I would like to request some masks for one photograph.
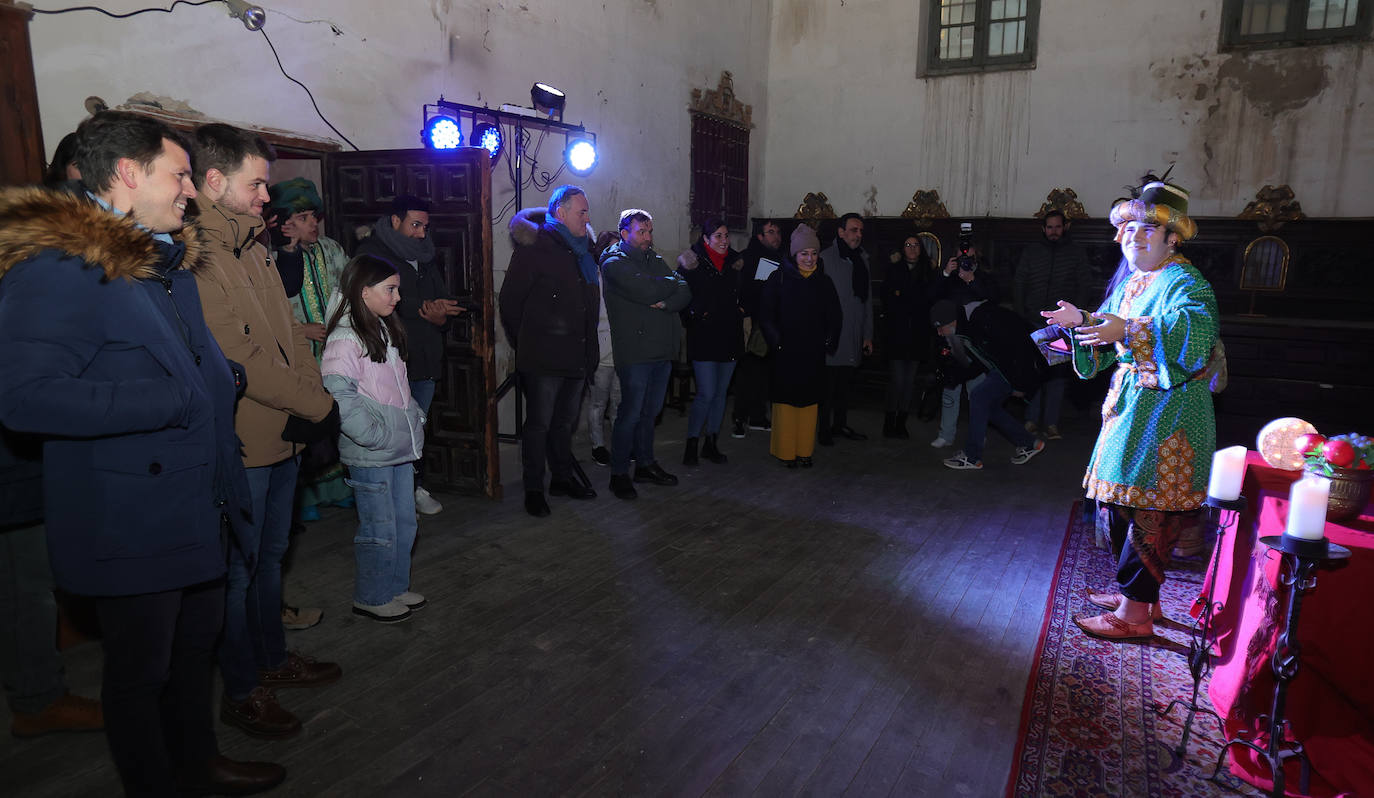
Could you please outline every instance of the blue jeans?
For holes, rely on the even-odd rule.
[[[429,414],[429,410],[436,390],[437,381],[433,379],[421,379],[417,380],[411,379],[409,383],[411,394],[427,418]],[[423,483],[424,469],[423,452],[422,457],[413,463],[414,475],[414,483],[416,487],[421,487]]]
[[[415,542],[417,529],[412,467],[406,463],[392,466],[374,467],[349,466],[349,477],[345,481],[354,489],[359,525],[354,541],[355,567],[354,602],[375,607],[384,604],[408,590],[410,579],[411,551]]]
[[[1068,381],[1067,377],[1054,375],[1047,380],[1029,402],[1025,417],[1027,421],[1036,423],[1042,427],[1054,426],[1058,425],[1063,399]]]
[[[57,610],[53,593],[54,583],[48,558],[44,525],[39,524],[16,528],[0,530],[0,673],[12,712],[27,714],[38,713],[66,693],[62,662],[56,647]]]
[[[971,392],[977,388],[985,379],[986,374],[979,374],[963,384],[952,387],[945,387],[942,392],[942,407],[940,418],[938,437],[948,442],[954,442],[957,436],[957,424],[960,408],[960,402],[962,394],[965,389]]]
[[[1001,375],[995,372],[988,372],[981,383],[969,391],[969,421],[966,441],[963,451],[970,461],[981,461],[988,426],[995,428],[1008,440],[1018,447],[1031,447],[1036,439],[1001,405],[1012,394],[1012,388]]]
[[[574,460],[571,448],[571,439],[581,407],[585,381],[582,377],[549,376],[519,372],[520,385],[527,402],[527,415],[521,432],[523,485],[527,492],[542,491],[544,487],[545,461],[547,461],[553,480],[572,482]]]
[[[689,415],[688,437],[697,437],[702,434],[717,435],[723,421],[729,384],[736,365],[735,361],[692,361],[696,385],[696,391]]]
[[[671,361],[664,360],[617,366],[616,371],[621,387],[621,398],[612,431],[612,475],[624,475],[628,473],[632,456],[638,468],[645,468],[656,463],[654,453],[654,419],[662,406],[672,368]]]
[[[258,683],[258,671],[276,669],[285,663],[287,654],[284,631],[281,621],[282,587],[282,561],[288,547],[298,463],[294,456],[273,465],[246,469],[252,502],[252,521],[242,535],[249,550],[247,557],[234,542],[229,545],[229,552],[224,631],[218,650],[218,659],[227,694],[235,701],[243,701]]]

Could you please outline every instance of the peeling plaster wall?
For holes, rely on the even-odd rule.
[[[663,251],[673,252],[689,243],[687,216],[690,181],[690,90],[716,87],[722,68],[733,71],[736,97],[754,106],[756,121],[764,115],[769,17],[767,0],[691,0],[397,0],[385,4],[368,0],[265,0],[268,32],[288,72],[309,86],[325,115],[361,149],[418,147],[422,105],[440,97],[474,105],[529,104],[529,85],[542,79],[568,92],[565,121],[583,123],[597,134],[602,163],[590,177],[580,179],[565,171],[556,183],[575,182],[587,188],[597,229],[613,228],[623,206],[644,207],[656,215],[655,231]],[[211,117],[337,138],[316,115],[303,91],[282,76],[264,39],[227,15],[225,6],[216,3],[117,20],[89,11],[33,18],[31,30],[45,142],[50,149],[85,116],[83,99],[96,94],[114,106],[139,92],[180,100]],[[550,136],[538,155],[549,173],[561,164],[563,137]],[[504,164],[493,180],[494,210],[514,197]],[[510,254],[503,224],[496,231],[495,264],[499,279]],[[757,187],[762,175],[762,136],[755,133],[750,182]],[[143,0],[109,0],[101,5],[114,13],[148,6]],[[527,206],[545,203],[548,193],[527,186],[522,199]]]
[[[1172,176],[1192,191],[1196,215],[1235,216],[1264,184],[1290,184],[1308,216],[1374,217],[1374,135],[1374,47],[1369,42],[1242,53],[1217,53],[1221,0],[1166,0],[1145,4],[1104,3],[1099,0],[1041,2],[1037,69],[919,79],[918,47],[926,35],[925,3],[908,0],[773,0],[763,186],[757,201],[761,213],[790,216],[807,192],[825,191],[837,211],[899,215],[917,189],[937,188],[952,216],[1029,216],[1055,187],[1074,187],[1091,215],[1098,216],[1145,170],[1161,171],[1177,160]]]

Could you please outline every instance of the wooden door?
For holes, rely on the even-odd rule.
[[[328,232],[350,252],[354,251],[359,226],[369,226],[388,213],[396,195],[412,194],[431,202],[429,237],[433,239],[450,295],[478,307],[456,318],[445,337],[444,371],[431,407],[425,442],[426,485],[500,499],[501,490],[496,436],[494,296],[493,292],[489,153],[479,147],[445,151],[419,149],[330,153],[324,156],[324,192],[329,210],[326,221]]]

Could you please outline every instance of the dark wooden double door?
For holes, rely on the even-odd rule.
[[[493,301],[490,181],[489,154],[479,147],[446,151],[414,150],[386,150],[328,154],[324,158],[324,191],[329,209],[326,220],[330,235],[353,253],[360,229],[389,214],[392,201],[398,195],[412,194],[431,202],[429,233],[450,294],[477,307],[455,319],[445,336],[443,375],[430,410],[424,454],[427,486],[499,498],[501,493],[496,434],[494,305]]]

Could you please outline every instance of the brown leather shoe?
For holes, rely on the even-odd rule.
[[[31,738],[54,732],[89,732],[102,730],[104,726],[102,707],[100,701],[69,694],[65,694],[52,702],[38,713],[14,713],[10,731],[16,738]]]
[[[286,663],[279,669],[260,671],[260,683],[263,687],[276,688],[296,688],[317,687],[331,684],[339,679],[343,673],[338,663],[326,662],[319,662],[312,658],[288,651]]]
[[[270,739],[289,737],[300,732],[302,725],[298,718],[280,706],[273,691],[263,687],[256,687],[243,702],[235,702],[227,695],[223,696],[221,708],[221,720],[240,729],[251,736]]]
[[[217,754],[210,762],[205,772],[194,778],[178,779],[178,791],[184,795],[249,795],[269,790],[285,780],[286,770],[279,764],[263,762],[238,762]]]

